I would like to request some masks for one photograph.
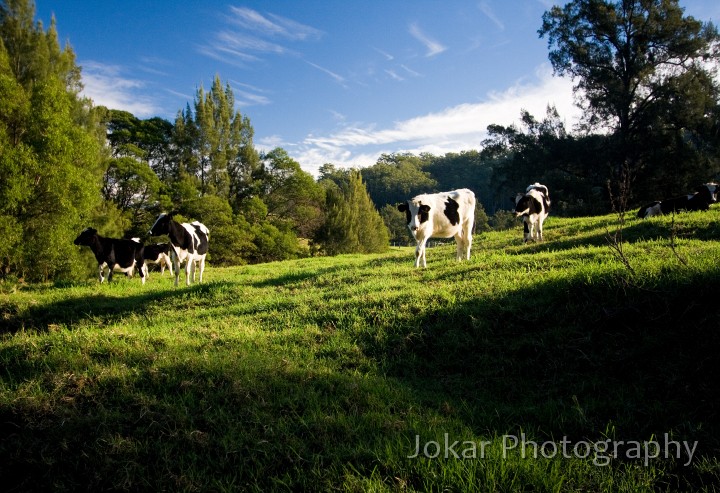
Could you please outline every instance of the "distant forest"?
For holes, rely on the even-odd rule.
[[[36,19],[32,0],[4,0],[0,2],[0,230],[0,278],[35,280],[86,279],[92,264],[90,256],[72,245],[73,238],[85,227],[94,226],[105,236],[143,237],[159,212],[172,211],[181,219],[200,220],[210,228],[210,264],[218,265],[253,263],[315,255],[382,251],[392,242],[411,240],[395,204],[419,193],[470,187],[479,199],[476,231],[518,225],[509,213],[512,195],[537,181],[549,186],[553,214],[566,216],[603,214],[619,206],[635,207],[649,200],[691,192],[700,184],[717,179],[720,172],[720,90],[718,76],[720,38],[714,25],[685,16],[677,1],[574,1],[545,12],[538,34],[548,39],[549,57],[557,76],[572,77],[585,115],[577,128],[568,129],[553,106],[543,115],[532,115],[519,108],[520,126],[490,125],[487,138],[477,149],[443,155],[386,154],[362,169],[346,170],[327,162],[314,178],[282,148],[260,153],[253,144],[254,130],[248,116],[237,111],[232,88],[216,76],[210,89],[198,88],[193,101],[178,111],[174,122],[160,118],[140,119],[125,111],[97,106],[82,96],[81,69],[70,46],[60,47],[54,20],[47,29]]]

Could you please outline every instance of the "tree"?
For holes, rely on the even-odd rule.
[[[383,154],[373,166],[362,170],[362,176],[365,181],[368,191],[374,202],[379,205],[394,204],[421,193],[436,190],[437,183],[424,168],[433,157],[429,155],[417,156],[408,153],[400,154]]]
[[[34,3],[26,0],[9,0],[0,4],[0,176],[0,228],[9,235],[0,251],[0,267],[4,273],[13,273],[31,280],[43,280],[59,276],[71,276],[79,272],[80,261],[72,242],[84,218],[91,217],[100,200],[101,159],[98,126],[89,102],[77,96],[80,89],[79,67],[75,65],[74,54],[70,48],[60,49],[54,20],[46,32],[41,23],[34,23]]]
[[[263,164],[262,185],[262,193],[263,201],[267,204],[268,214],[271,219],[289,221],[292,228],[301,238],[312,238],[324,221],[323,208],[325,197],[324,189],[314,179],[310,174],[302,170],[299,163],[291,158],[283,148],[276,148],[263,156],[261,160]]]
[[[633,175],[649,163],[646,144],[657,135],[658,125],[665,129],[670,122],[659,115],[667,115],[678,98],[685,100],[685,104],[706,100],[696,95],[710,90],[712,63],[717,63],[720,44],[716,28],[710,23],[703,23],[691,17],[685,17],[677,0],[624,0],[613,2],[602,0],[575,0],[562,7],[556,6],[544,14],[542,27],[538,32],[541,37],[548,36],[549,58],[557,75],[569,75],[577,82],[576,90],[585,113],[584,123],[588,129],[602,127],[609,128],[615,137],[614,179],[618,180],[623,171]],[[688,84],[689,79],[702,78],[706,84]]]
[[[374,205],[368,193],[359,171],[353,170],[347,173],[347,182],[338,185],[332,182],[327,183],[326,200],[326,222],[318,232],[315,239],[316,243],[320,245],[329,256],[344,253],[377,253],[387,250],[389,243],[388,231],[380,215]]]

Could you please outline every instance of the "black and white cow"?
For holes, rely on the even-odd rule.
[[[173,263],[175,278],[175,286],[179,285],[180,265],[183,261],[187,262],[185,269],[186,275],[186,285],[190,286],[190,275],[195,282],[196,263],[199,265],[199,280],[202,282],[206,256],[208,251],[209,231],[207,227],[201,223],[196,221],[192,223],[179,223],[173,219],[172,214],[163,214],[159,215],[149,232],[150,236],[168,235],[171,244],[170,253]]]
[[[468,189],[460,189],[454,191],[430,194],[421,194],[397,206],[400,211],[406,214],[407,224],[410,231],[417,243],[415,258],[415,267],[426,267],[426,258],[425,249],[427,241],[431,238],[447,238],[454,237],[457,245],[457,260],[469,259],[472,241],[472,234],[476,201],[474,193]]]
[[[100,236],[95,228],[85,228],[74,241],[75,245],[89,246],[93,252],[98,263],[99,279],[101,283],[105,281],[104,269],[107,268],[107,281],[111,282],[114,269],[123,272],[132,278],[135,269],[137,267],[144,285],[145,277],[143,270],[143,246],[134,240],[111,238]]]
[[[169,243],[160,243],[156,244],[144,245],[143,254],[144,262],[143,267],[145,276],[149,279],[149,273],[148,264],[152,264],[159,265],[161,270],[161,275],[163,275],[166,267],[169,269],[171,275],[173,275],[173,267],[172,260],[169,253],[171,248]],[[134,241],[141,243],[140,238],[133,238]]]
[[[527,187],[526,193],[518,193],[514,199],[516,217],[522,217],[524,230],[524,242],[533,241],[543,241],[543,224],[549,213],[550,203],[549,192],[546,186],[537,182]]]
[[[694,193],[653,202],[640,208],[638,212],[638,217],[643,219],[654,216],[667,214],[684,210],[692,211],[701,210],[708,210],[711,204],[717,202],[717,194],[719,190],[718,184],[714,183],[705,183],[699,187]]]

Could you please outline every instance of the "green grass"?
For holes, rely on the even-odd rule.
[[[169,276],[152,275],[147,284],[117,276],[114,284],[34,285],[0,284],[0,477],[6,491],[548,491],[715,491],[720,489],[720,391],[716,379],[720,369],[720,210],[642,221],[631,219],[624,230],[626,256],[636,275],[631,275],[606,244],[605,234],[616,227],[615,217],[547,219],[544,244],[522,245],[520,229],[477,235],[470,262],[455,263],[453,245],[428,249],[428,269],[413,268],[413,248],[396,248],[384,255],[348,255],[233,268],[207,268],[204,284],[175,289]],[[606,455],[532,457],[532,446],[503,451],[503,442],[522,435],[538,444],[619,443],[618,456],[598,465]],[[674,458],[644,459],[628,457],[629,442],[659,440],[667,434],[675,441],[698,441],[693,462]],[[417,438],[440,445],[438,457],[411,458]],[[446,436],[471,458],[456,458],[442,450]],[[670,230],[674,229],[677,256],[670,247]]]

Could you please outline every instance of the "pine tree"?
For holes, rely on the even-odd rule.
[[[346,174],[346,181],[338,185],[328,180],[328,189],[326,193],[326,221],[324,225],[319,231],[315,239],[316,243],[320,244],[328,255],[333,255],[345,253],[378,253],[387,250],[389,243],[389,233],[380,215],[374,205],[368,193],[359,171],[354,170]]]

